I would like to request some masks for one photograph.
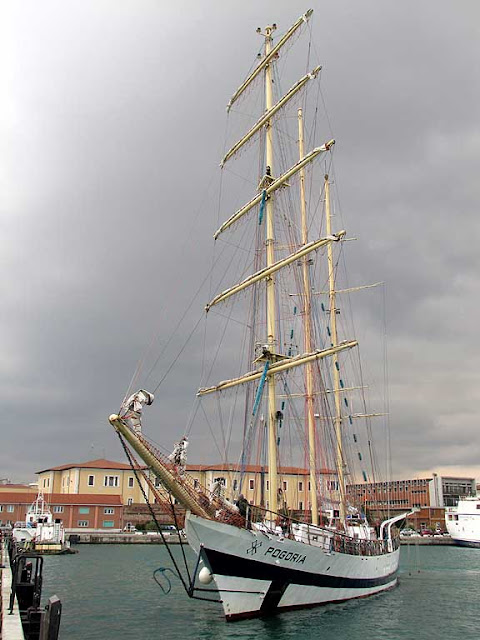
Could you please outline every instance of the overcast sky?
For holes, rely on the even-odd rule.
[[[480,179],[480,6],[476,0],[341,0],[305,4],[296,0],[187,0],[3,1],[0,8],[0,392],[1,396],[0,477],[30,482],[40,468],[101,457],[124,460],[107,416],[118,408],[143,351],[158,332],[157,355],[173,332],[208,271],[217,212],[213,208],[224,141],[226,103],[247,72],[261,43],[254,29],[276,21],[281,33],[312,5],[314,45],[323,65],[322,84],[336,145],[335,162],[343,216],[358,241],[353,254],[363,282],[387,282],[387,318],[393,470],[395,478],[460,473],[480,477],[480,351],[478,345],[480,302]],[[183,432],[199,380],[199,368],[180,361],[158,393],[154,410],[160,425],[152,435],[167,448]],[[191,462],[214,462],[218,457],[203,437],[192,429]],[[183,342],[176,338],[157,364],[155,387]],[[183,338],[189,333],[208,297],[202,292],[188,313]],[[194,338],[187,348],[194,359],[201,351]]]

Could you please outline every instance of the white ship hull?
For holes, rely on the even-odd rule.
[[[290,539],[247,530],[189,515],[186,522],[187,539],[191,547],[200,555],[202,562],[212,573],[214,582],[208,588],[217,587],[227,620],[246,618],[299,608],[305,608],[369,596],[396,586],[399,557],[399,548],[387,554],[369,556],[355,555],[327,550]]]
[[[460,500],[457,506],[447,508],[445,519],[447,530],[455,544],[459,546],[480,547],[480,498],[468,498],[470,499]]]

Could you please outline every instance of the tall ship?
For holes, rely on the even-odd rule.
[[[455,544],[461,546],[480,548],[480,497],[471,496],[459,500],[456,506],[446,508],[445,519],[447,530]]]
[[[256,30],[263,43],[252,68],[227,105],[228,117],[248,125],[229,146],[221,162],[223,188],[242,176],[230,194],[222,194],[221,205],[230,209],[214,233],[215,264],[220,272],[215,294],[204,308],[213,327],[208,339],[204,380],[196,395],[206,439],[217,429],[222,431],[220,449],[231,458],[234,444],[238,443],[234,473],[227,486],[224,477],[208,488],[189,475],[186,460],[188,436],[181,437],[169,456],[145,434],[142,411],[154,402],[153,394],[143,389],[126,395],[119,412],[109,416],[138,478],[142,473],[157,502],[183,507],[186,538],[197,559],[184,585],[190,597],[221,602],[228,621],[370,596],[395,587],[400,556],[397,523],[406,516],[369,518],[368,505],[355,503],[348,492],[348,484],[377,481],[385,464],[375,456],[372,421],[384,414],[368,411],[368,387],[361,381],[362,365],[358,341],[347,334],[355,329],[349,315],[351,294],[374,286],[367,283],[339,284],[339,274],[343,272],[343,249],[352,238],[334,224],[339,218],[332,193],[336,182],[330,177],[335,139],[322,139],[318,117],[320,65],[313,65],[284,92],[282,74],[292,62],[290,52],[301,36],[310,34],[310,9],[279,37],[275,23]],[[307,470],[304,499],[293,504],[280,471],[287,465]],[[249,465],[258,469],[256,499],[247,500],[246,470]],[[243,202],[238,195],[246,184],[248,193]],[[311,39],[306,49],[310,65]],[[215,347],[210,340],[211,335],[219,339]]]

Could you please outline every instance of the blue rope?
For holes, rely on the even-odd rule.
[[[172,586],[171,581],[166,574],[167,571],[171,572],[175,577],[179,578],[178,574],[170,568],[166,567],[158,567],[153,573],[153,578],[158,585],[162,590],[165,595],[169,594]],[[161,575],[165,578],[167,585],[166,587],[161,583],[157,577],[157,573]]]
[[[265,364],[264,370],[260,381],[255,400],[252,412],[252,416],[255,416],[257,409],[262,397],[265,382],[269,366],[268,360]]]
[[[254,419],[259,405],[262,398],[264,386],[269,366],[268,360],[265,364],[264,370],[258,386],[252,411],[252,418],[249,427],[246,440],[242,449],[240,468],[239,486],[241,487],[245,476],[246,458],[247,446],[249,449],[249,444],[248,444],[253,433]]]

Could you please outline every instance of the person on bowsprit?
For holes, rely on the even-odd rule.
[[[141,422],[143,406],[146,405],[148,406],[152,404],[154,400],[154,395],[142,389],[132,395],[122,403],[122,404],[119,414],[120,419],[136,434],[141,434],[142,430],[142,426]]]
[[[178,469],[179,474],[182,475],[185,471],[186,464],[187,460],[187,456],[186,451],[188,447],[188,439],[185,435],[180,441],[174,444],[174,448],[172,453],[168,457]]]

